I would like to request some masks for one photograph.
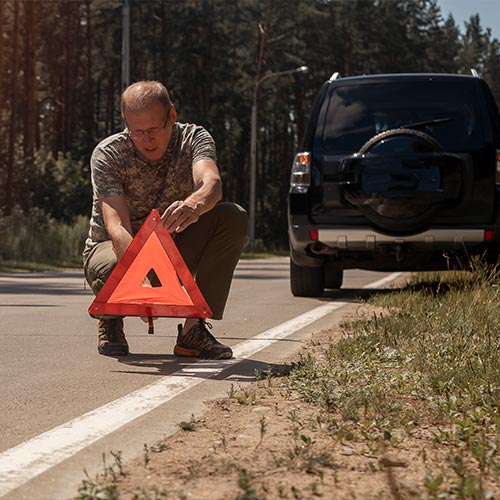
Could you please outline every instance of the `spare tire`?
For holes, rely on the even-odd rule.
[[[387,142],[391,138],[399,139],[403,138],[405,142],[397,143],[398,146],[410,147],[415,152],[443,152],[444,148],[434,138],[427,134],[413,129],[401,128],[396,129],[391,129],[380,133],[374,136],[365,143],[359,150],[358,155],[365,154],[369,152],[374,153],[394,152],[394,142]]]
[[[428,226],[432,218],[443,205],[457,200],[460,194],[462,179],[462,165],[459,157],[445,152],[443,147],[432,137],[425,133],[412,129],[400,128],[385,131],[374,136],[365,143],[355,155],[343,159],[339,168],[339,183],[344,200],[361,211],[373,226],[385,232],[398,234],[419,232]]]

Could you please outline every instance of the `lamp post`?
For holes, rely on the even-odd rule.
[[[254,248],[255,240],[256,199],[256,164],[257,142],[257,133],[258,93],[260,85],[266,80],[272,77],[276,77],[299,73],[308,72],[308,66],[302,66],[289,70],[270,73],[265,75],[257,81],[254,88],[253,99],[251,114],[251,134],[250,157],[250,182],[249,217],[249,230],[248,237],[250,250]]]
[[[121,92],[130,84],[130,0],[123,0],[122,13],[122,65],[121,72],[122,70],[121,83]]]

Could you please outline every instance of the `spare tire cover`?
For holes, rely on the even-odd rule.
[[[459,197],[461,186],[461,171],[460,160],[454,155],[448,154],[436,140],[427,134],[416,130],[401,128],[386,131],[376,135],[367,141],[356,154],[343,160],[339,169],[339,181],[344,199],[363,213],[375,227],[390,233],[409,233],[422,230],[428,225],[432,217],[443,204]]]

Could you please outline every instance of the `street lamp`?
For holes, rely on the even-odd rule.
[[[256,82],[254,89],[251,117],[251,135],[250,158],[250,188],[249,211],[249,231],[248,236],[250,249],[254,249],[255,239],[256,198],[256,164],[257,142],[257,110],[258,106],[257,102],[258,98],[258,91],[261,84],[266,80],[272,77],[276,77],[288,75],[296,73],[302,73],[307,72],[309,68],[306,66],[301,66],[297,68],[289,70],[270,73],[266,74]]]
[[[130,83],[130,0],[123,0],[122,13],[122,70],[121,91],[125,90],[125,89]]]

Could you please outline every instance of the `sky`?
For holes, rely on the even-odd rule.
[[[455,22],[462,32],[464,31],[464,22],[469,20],[472,15],[479,14],[480,18],[480,24],[484,29],[491,28],[492,36],[500,40],[500,0],[437,0],[445,20],[450,12],[453,16]]]

